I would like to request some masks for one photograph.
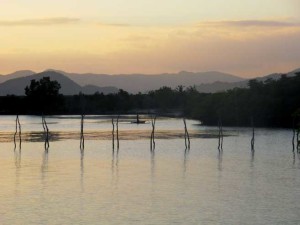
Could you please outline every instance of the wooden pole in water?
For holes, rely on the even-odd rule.
[[[83,133],[84,127],[84,117],[85,117],[82,113],[81,118],[81,129],[80,144],[80,149],[83,150],[84,148],[84,131]]]
[[[153,121],[153,146],[155,150],[156,145],[155,140],[155,133],[156,119],[156,114]]]
[[[46,120],[44,114],[42,117],[43,130],[44,129],[45,140],[44,147],[45,145],[45,149],[47,152],[50,146],[49,143],[49,131]]]
[[[152,117],[151,120],[151,125],[152,127],[150,139],[150,149],[152,152],[153,148],[153,126]]]
[[[224,138],[223,134],[223,130],[222,119],[221,121],[221,148],[223,151],[223,136]]]
[[[293,152],[295,151],[295,136],[296,132],[295,123],[295,116],[293,119],[293,124],[292,125],[293,129],[292,127],[293,131],[293,136],[292,140]]]
[[[115,129],[114,122],[114,118],[111,119],[112,127],[112,142],[113,152],[115,147],[114,142],[114,137]]]
[[[19,147],[21,150],[22,141],[21,130],[21,126],[19,118],[19,117],[18,115],[17,120],[19,131]]]
[[[16,136],[18,132],[18,123],[17,122],[18,118],[18,114],[16,117],[15,123],[15,127],[14,140],[14,149],[16,149]]]
[[[16,137],[18,133],[19,135],[19,147],[21,150],[21,144],[22,140],[21,135],[21,125],[19,119],[19,115],[17,115],[16,118],[15,122],[15,126],[14,141],[14,149],[16,149]]]
[[[296,139],[297,147],[297,152],[300,153],[300,128],[298,128],[297,131],[297,141]]]
[[[186,123],[186,119],[184,117],[183,119],[185,131],[185,145],[186,149],[190,149],[190,139]]]
[[[155,129],[156,119],[156,115],[153,117],[151,117],[152,133],[151,131],[150,146],[152,152],[155,148]]]
[[[184,134],[185,142],[185,149],[187,149],[187,140],[186,129],[185,118],[183,118],[183,120],[185,128],[185,136]]]
[[[44,132],[44,137],[45,141],[44,146],[46,151],[46,129],[44,119],[44,115],[42,115],[42,124]]]
[[[253,117],[252,115],[251,120],[252,131],[251,146],[251,151],[254,151],[255,138],[255,134],[254,121]]]
[[[119,116],[118,114],[116,125],[117,139],[117,149],[119,149]]]
[[[218,125],[219,130],[218,137],[218,149],[219,151],[223,150],[223,133],[222,122],[221,118],[219,118]]]

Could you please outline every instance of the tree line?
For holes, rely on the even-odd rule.
[[[145,93],[132,94],[120,89],[118,93],[114,94],[110,94],[96,93],[92,95],[85,95],[81,93],[73,96],[64,96],[58,93],[61,87],[57,81],[51,81],[49,77],[45,77],[39,81],[33,80],[25,89],[25,96],[17,96],[11,95],[0,97],[0,114],[34,114],[38,115],[45,114],[122,114],[140,112],[148,112],[160,114],[174,114],[199,120],[206,125],[217,125],[221,119],[223,126],[250,126],[252,120],[256,126],[271,127],[291,127],[300,114],[300,72],[295,76],[289,77],[283,74],[279,80],[268,79],[264,81],[250,80],[248,84],[248,88],[235,88],[231,90],[215,93],[202,93],[194,87],[187,87],[179,86],[174,89],[167,87]]]

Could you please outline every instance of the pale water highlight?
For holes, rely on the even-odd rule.
[[[33,142],[29,140],[22,143],[22,149],[14,148],[13,141],[0,142],[0,225],[43,224],[209,224],[256,224],[300,224],[300,156],[293,152],[291,143],[292,131],[281,129],[256,129],[255,152],[251,154],[251,128],[224,128],[224,136],[223,153],[218,151],[218,140],[215,136],[199,137],[191,137],[191,150],[186,150],[183,136],[156,139],[156,151],[150,152],[151,124],[135,125],[123,121],[119,126],[120,131],[136,133],[141,132],[149,133],[149,137],[125,139],[120,139],[120,149],[113,152],[111,140],[97,137],[86,140],[84,152],[79,149],[79,138],[68,138],[50,141],[49,153],[45,153],[43,141]],[[80,132],[80,116],[72,118],[68,117],[46,117],[50,132]],[[112,131],[109,118],[86,117],[85,132],[101,131],[106,132]],[[184,126],[181,119],[165,119],[159,118],[155,129],[184,133]],[[20,117],[23,132],[42,132],[41,117]],[[216,133],[218,128],[199,126],[197,121],[186,120],[190,133]],[[14,116],[0,116],[0,133],[14,133]]]

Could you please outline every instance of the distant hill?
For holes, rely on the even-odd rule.
[[[158,89],[164,86],[167,86],[173,88],[177,87],[178,85],[182,85],[187,87],[196,85],[204,83],[211,83],[216,81],[223,82],[232,82],[243,81],[244,79],[230,74],[213,71],[209,72],[201,72],[195,73],[183,71],[178,73],[170,74],[156,74],[152,75],[136,74],[109,75],[103,74],[94,74],[90,73],[84,74],[72,73],[68,73],[63,71],[55,70],[47,70],[47,72],[56,72],[64,75],[72,80],[81,86],[84,86],[84,93],[93,93],[93,90],[99,91],[99,86],[106,87],[101,89],[103,93],[110,93],[118,89],[122,89],[131,93],[146,92],[152,90]],[[14,78],[25,77],[30,76],[35,73],[32,71],[19,71],[8,75],[0,76],[0,83],[8,80]]]
[[[144,75],[143,74],[121,75],[87,74],[62,73],[77,83],[81,85],[87,85],[91,84],[96,85],[118,87],[116,88],[122,89],[131,93],[146,92],[152,90],[159,89],[160,87],[167,86],[173,88],[177,87],[179,85],[188,86],[192,86],[203,83],[209,83],[217,81],[230,82],[235,82],[245,80],[241,78],[230,74],[218,72],[211,72],[193,73],[184,71],[179,73],[173,74]]]
[[[186,87],[195,85],[200,92],[209,93],[217,92],[232,89],[237,87],[243,88],[247,86],[249,79],[244,79],[230,74],[212,71],[210,72],[201,72],[195,73],[183,71],[178,73],[170,74],[158,74],[154,75],[134,74],[112,75],[87,73],[85,74],[71,73],[55,70],[48,70],[42,73],[54,73],[62,75],[69,79],[68,82],[73,82],[69,88],[68,85],[64,85],[61,91],[64,94],[76,94],[80,91],[86,94],[92,94],[96,92],[107,94],[110,93],[114,93],[118,91],[118,89],[122,89],[131,93],[146,92],[150,90],[158,89],[163,86],[167,86],[173,88],[177,87],[178,85],[182,85]],[[22,78],[26,79],[18,82],[25,82],[27,86],[35,73],[29,70],[23,70],[8,75],[0,76],[0,91],[0,95],[5,95],[7,93],[18,93],[18,95],[22,94],[25,91],[21,88],[17,91],[11,86],[10,79]],[[270,78],[275,79],[279,79],[282,74],[280,73],[276,73],[261,77],[253,78],[262,81]],[[296,72],[300,72],[300,68],[286,74],[288,76],[294,76]],[[2,85],[1,82],[9,82]]]
[[[31,80],[34,79],[38,80],[44,77],[50,77],[51,80],[55,80],[59,82],[61,86],[60,93],[64,94],[65,95],[72,95],[77,94],[80,92],[84,93],[93,94],[94,89],[96,91],[106,93],[104,94],[117,92],[118,90],[117,88],[107,87],[103,88],[94,86],[90,86],[82,87],[67,77],[62,74],[58,73],[54,71],[46,71],[41,73],[40,73],[19,78],[12,79],[0,84],[0,94],[1,96],[10,94],[11,95],[25,95],[25,91],[24,88],[28,85],[29,85]]]
[[[13,73],[5,75],[0,75],[0,83],[2,83],[8,80],[18,78],[29,76],[35,74],[35,72],[30,70],[20,70],[22,71],[17,71]]]
[[[197,90],[203,93],[212,93],[224,91],[229,90],[235,88],[244,88],[248,87],[248,83],[251,79],[247,79],[247,80],[236,82],[215,82],[207,84],[201,84],[196,86]],[[276,80],[280,79],[281,75],[283,75],[283,73],[273,73],[275,74],[271,74],[261,77],[254,78],[252,79],[257,79],[259,81],[264,81],[268,79],[272,79]],[[285,74],[289,77],[295,76],[296,73],[300,72],[300,68],[287,73]]]

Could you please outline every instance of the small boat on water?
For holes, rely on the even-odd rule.
[[[146,122],[146,120],[140,120],[139,118],[139,114],[137,114],[136,119],[136,120],[131,122],[131,123],[138,124],[145,124]]]

